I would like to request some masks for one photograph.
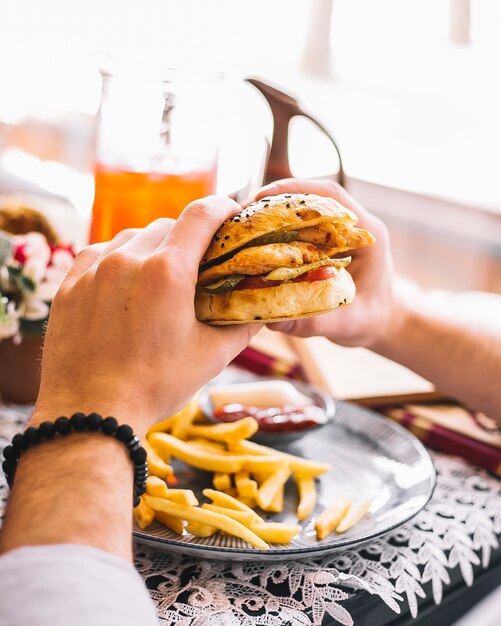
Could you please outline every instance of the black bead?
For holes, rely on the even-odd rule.
[[[38,428],[32,426],[28,428],[23,434],[23,438],[26,443],[27,447],[31,445],[35,444],[39,442],[41,438]]]
[[[137,493],[137,495],[141,496],[142,495],[146,492],[146,485],[147,484],[143,483],[139,485],[139,489]]]
[[[87,424],[87,419],[85,414],[81,412],[77,412],[71,416],[70,421],[71,426],[74,430],[78,432],[82,432],[86,428]]]
[[[129,448],[129,454],[131,455],[141,448],[141,446],[140,442],[136,442],[133,447],[128,446]]]
[[[6,460],[4,460],[2,464],[2,468],[5,474],[8,475],[12,472],[15,467],[15,461],[14,463],[10,461]]]
[[[137,465],[145,463],[147,455],[146,450],[142,447],[130,454],[130,457],[134,464]]]
[[[54,436],[56,432],[56,427],[54,423],[49,421],[44,421],[39,427],[39,432],[42,438],[48,439],[52,439]]]
[[[23,437],[21,433],[17,433],[13,438],[11,444],[18,452],[18,453],[25,448],[23,447],[24,443],[23,441]]]
[[[16,461],[19,457],[19,451],[11,445],[9,445],[4,448],[3,453],[4,459],[7,461]]]
[[[90,413],[87,417],[87,421],[89,430],[94,431],[98,430],[102,426],[103,420],[102,416],[96,413]]]
[[[64,416],[61,416],[55,420],[55,425],[56,431],[62,435],[64,435],[68,434],[71,430],[71,424],[70,419]]]
[[[142,480],[146,479],[149,475],[149,472],[147,468],[143,469],[144,468],[137,468],[134,472],[134,476],[135,480]]]
[[[127,447],[128,447],[130,451],[132,451],[136,450],[138,446],[141,446],[141,443],[138,437],[134,435],[131,440],[127,442]]]
[[[118,427],[118,423],[116,419],[115,418],[110,416],[111,417],[106,417],[103,421],[101,428],[104,433],[108,435],[112,435],[113,434],[117,431]]]
[[[134,494],[133,501],[133,506],[134,508],[140,505],[140,500],[139,496],[135,495]]]
[[[134,434],[132,429],[130,426],[126,425],[122,425],[117,428],[116,435],[115,435],[118,440],[123,442],[126,443],[133,438]]]

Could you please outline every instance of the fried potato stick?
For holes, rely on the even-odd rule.
[[[144,529],[148,527],[153,523],[155,516],[155,512],[145,501],[143,496],[141,496],[139,505],[133,509],[133,515],[136,522],[141,529]]]
[[[246,461],[246,457],[234,455],[226,455],[204,451],[176,438],[171,435],[164,433],[153,433],[150,437],[150,442],[161,455],[165,453],[174,457],[190,465],[207,471],[235,473],[242,469]]]
[[[345,515],[338,524],[335,529],[337,533],[342,533],[353,527],[353,526],[365,516],[369,509],[371,504],[371,500],[365,500],[360,502],[353,504]]]
[[[256,499],[257,503],[263,510],[267,510],[280,488],[284,486],[291,474],[291,471],[288,467],[284,467],[268,477],[262,484],[259,489]]]
[[[315,528],[318,540],[323,539],[335,529],[348,511],[351,505],[351,501],[349,498],[342,496],[336,500],[333,504],[324,510],[318,517],[315,522]]]
[[[278,455],[287,461],[291,469],[292,473],[300,479],[305,478],[311,478],[316,477],[328,471],[331,466],[326,463],[321,463],[299,457],[283,452],[278,451],[268,447],[249,441],[241,440],[235,444],[233,451],[242,454],[254,455],[258,458],[273,455]],[[257,472],[260,469],[256,468]]]
[[[299,503],[297,509],[297,518],[301,521],[307,518],[313,510],[316,504],[317,498],[317,493],[315,483],[313,478],[296,479],[296,481],[299,494]]]
[[[183,534],[183,530],[184,524],[183,520],[175,517],[169,514],[162,511],[155,511],[155,519],[165,526],[169,528],[175,532],[179,534]]]
[[[159,510],[192,523],[194,522],[211,526],[225,532],[242,539],[257,549],[265,550],[269,548],[268,544],[262,540],[254,533],[238,522],[223,515],[202,508],[186,506],[161,498],[157,498],[146,495],[144,497],[147,504],[155,510]]]
[[[165,460],[161,458],[147,440],[146,438],[142,443],[142,445],[145,449],[147,453],[147,459],[149,471],[152,474],[160,478],[165,478],[165,477],[173,475],[173,469]]]

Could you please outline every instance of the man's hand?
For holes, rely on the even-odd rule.
[[[141,230],[125,230],[109,243],[90,246],[80,253],[53,302],[44,348],[41,390],[35,413],[36,420],[54,419],[60,414],[68,415],[75,411],[92,411],[114,415],[123,422],[129,421],[140,433],[157,421],[175,412],[206,382],[222,370],[246,345],[259,327],[237,326],[220,329],[207,326],[197,321],[194,310],[194,300],[199,262],[214,233],[223,221],[241,210],[238,204],[227,198],[213,196],[190,204],[178,220],[160,219]]]
[[[297,321],[275,323],[268,326],[272,329],[300,336],[325,336],[337,343],[347,346],[362,346],[369,347],[384,338],[390,326],[395,324],[398,308],[394,285],[394,272],[387,229],[381,221],[369,213],[359,204],[337,183],[306,181],[287,179],[270,184],[259,191],[255,199],[283,193],[313,193],[321,196],[332,197],[355,212],[359,219],[359,226],[367,230],[375,236],[376,242],[373,246],[355,250],[349,253],[354,258],[348,269],[356,283],[357,294],[353,303],[346,307],[326,314]]]

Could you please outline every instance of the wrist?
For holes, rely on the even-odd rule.
[[[397,360],[399,355],[405,347],[410,332],[413,326],[413,319],[415,312],[409,298],[402,289],[397,286],[393,295],[388,311],[385,322],[377,335],[366,347],[375,352],[393,360]]]
[[[115,417],[120,424],[129,424],[139,438],[142,439],[149,427],[151,419],[138,410],[130,403],[125,402],[123,398],[117,399],[110,394],[109,398],[99,396],[91,392],[84,394],[75,392],[65,393],[59,390],[55,392],[47,392],[42,387],[29,425],[36,426],[45,421],[54,421],[60,416],[70,417],[74,413],[80,412],[86,414],[97,413],[104,417],[111,416]]]

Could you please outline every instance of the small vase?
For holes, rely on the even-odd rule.
[[[35,402],[38,394],[40,383],[40,370],[43,341],[43,335],[38,334],[34,335],[24,335],[21,342],[18,346],[10,339],[0,341],[0,393],[2,400],[19,404],[27,404]]]

